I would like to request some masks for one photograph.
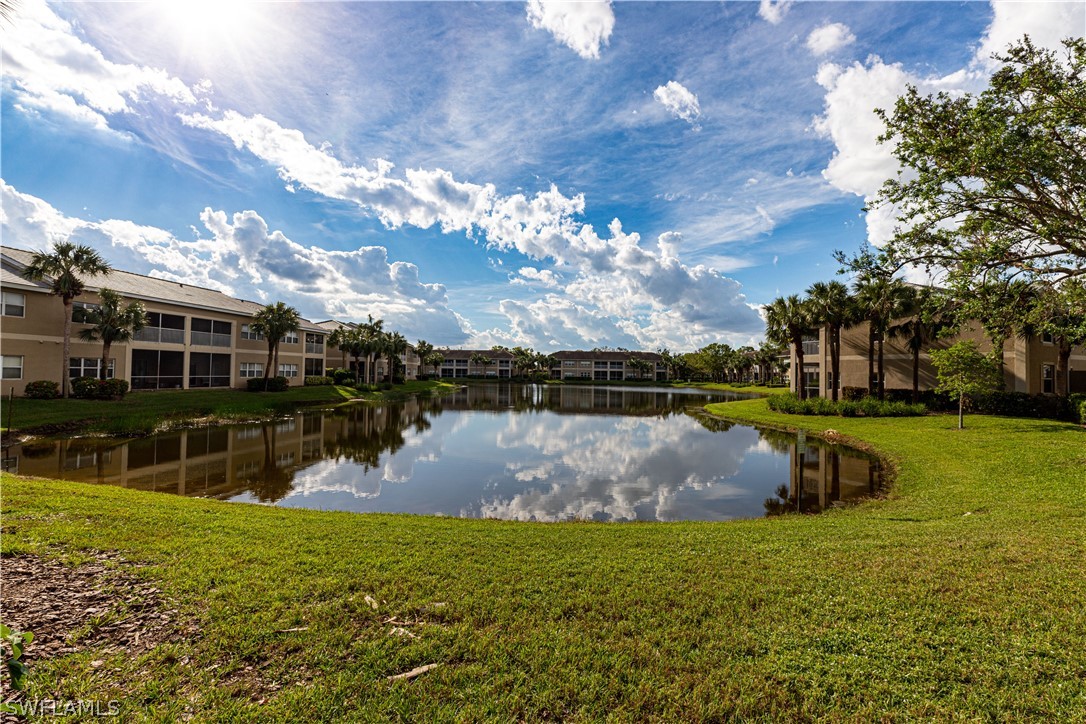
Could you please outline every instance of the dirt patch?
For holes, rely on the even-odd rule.
[[[157,586],[133,574],[136,567],[113,552],[91,553],[93,561],[73,567],[54,560],[28,555],[4,557],[0,562],[0,618],[12,630],[33,632],[34,640],[24,648],[23,660],[29,667],[33,677],[34,663],[89,650],[106,655],[121,653],[135,657],[161,644],[192,633],[181,629],[179,613],[166,602]],[[13,691],[5,671],[0,674],[3,680],[4,702],[20,701],[21,692]]]

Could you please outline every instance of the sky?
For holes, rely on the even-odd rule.
[[[409,338],[451,347],[530,346],[538,350],[611,347],[689,351],[713,342],[755,345],[765,333],[760,306],[838,274],[832,253],[885,243],[894,230],[893,209],[863,210],[885,180],[899,171],[873,109],[890,107],[909,84],[928,92],[980,92],[994,68],[992,56],[1028,32],[1036,44],[1056,48],[1063,37],[1086,34],[1086,2],[606,2],[257,2],[218,0],[52,3],[20,0],[11,23],[0,25],[0,187],[2,244],[38,250],[64,239],[94,246],[116,268],[212,288],[263,303],[284,300],[310,320],[380,318]]]

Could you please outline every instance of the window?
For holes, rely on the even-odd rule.
[[[581,367],[588,367],[592,366],[592,362],[590,361],[581,361],[580,364]]]
[[[262,341],[265,339],[262,333],[256,332],[251,329],[251,325],[247,324],[243,324],[241,327],[241,339],[246,340]]]
[[[98,304],[77,301],[73,302],[72,315],[72,319],[73,323],[91,323],[89,317],[89,313],[97,311],[100,308]]]
[[[297,332],[289,332],[281,338],[280,343],[295,344],[299,343],[299,338]]]
[[[263,376],[263,363],[247,362],[242,362],[240,365],[240,378],[255,378]]]
[[[279,376],[290,378],[297,377],[298,375],[298,364],[287,364],[281,363],[279,366]]]
[[[305,376],[324,376],[324,360],[320,358],[306,358],[304,363],[305,367]]]
[[[802,348],[804,356],[811,355],[818,355],[820,351],[819,339],[818,335],[804,335],[802,339]]]
[[[232,323],[228,322],[194,317],[191,321],[190,343],[196,345],[230,347],[232,342]]]
[[[1054,366],[1052,365],[1046,364],[1042,366],[1042,393],[1051,394],[1055,392],[1055,387]]]
[[[132,349],[132,359],[131,386],[133,390],[142,389],[178,389],[183,387],[184,352],[176,351]]]
[[[25,317],[25,295],[18,293],[2,292],[2,316]]]
[[[23,363],[23,356],[10,356],[4,355],[2,358],[2,379],[12,379],[17,380],[22,379]]]
[[[90,377],[99,378],[100,374],[100,358],[82,358],[74,357],[70,359],[69,368],[69,378]],[[107,378],[114,378],[114,373],[115,359],[109,359],[107,369]]]
[[[305,333],[305,353],[310,354],[323,354],[324,350],[324,336],[316,333]]]
[[[185,316],[154,312],[147,312],[147,327],[134,334],[133,339],[137,341],[156,342],[178,344],[184,344]]]
[[[565,367],[574,367],[576,364],[576,362],[572,360],[566,360],[562,362],[562,366]]]
[[[189,363],[189,388],[227,387],[231,386],[231,355],[191,352]]]
[[[1042,342],[1045,344],[1054,344],[1054,338],[1052,334],[1048,332],[1044,332],[1042,335]]]

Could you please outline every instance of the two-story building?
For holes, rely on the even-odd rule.
[[[129,381],[132,390],[215,388],[244,387],[249,378],[263,377],[268,358],[268,341],[251,328],[252,317],[264,305],[234,298],[217,290],[116,270],[106,275],[87,278],[86,292],[74,301],[68,377],[99,376],[102,343],[81,341],[79,332],[88,327],[86,314],[98,304],[98,289],[110,288],[128,300],[141,301],[147,313],[146,325],[130,342],[112,345],[107,366],[109,376]],[[50,293],[50,283],[24,280],[22,273],[31,260],[32,252],[2,246],[0,250],[0,287],[3,293],[0,308],[0,337],[3,360],[1,392],[22,394],[28,381],[45,380],[60,382],[62,376],[64,307],[60,299]],[[303,384],[305,376],[324,374],[327,330],[303,319],[299,331],[279,340],[279,366],[271,374],[285,376],[293,386]]]

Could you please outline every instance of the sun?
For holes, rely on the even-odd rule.
[[[188,48],[197,49],[203,45],[221,44],[225,42],[236,44],[243,42],[258,33],[266,12],[271,10],[275,3],[264,3],[253,0],[159,0],[153,4],[168,32],[176,33],[176,39]]]

